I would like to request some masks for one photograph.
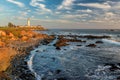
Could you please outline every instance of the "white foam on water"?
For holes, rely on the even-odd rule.
[[[94,70],[87,73],[89,74],[85,75],[87,77],[91,79],[89,80],[114,80],[116,78],[113,74],[112,76],[110,72],[109,73],[109,68],[112,66],[106,66],[98,65],[97,69]],[[91,76],[91,74],[92,74],[92,75]]]
[[[120,42],[113,40],[106,39],[102,39],[103,42],[112,44],[117,45],[119,45],[120,47]]]
[[[33,72],[36,78],[36,80],[41,80],[41,78],[33,69],[33,62],[32,62],[35,55],[35,53],[34,53],[32,54],[31,54],[30,58],[27,63],[29,68],[31,71],[32,72]]]

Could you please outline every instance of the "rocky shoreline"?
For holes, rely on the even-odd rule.
[[[35,74],[30,71],[27,64],[27,59],[30,54],[30,51],[37,47],[38,45],[42,43],[46,43],[46,41],[50,41],[49,42],[53,40],[54,36],[50,37],[48,35],[48,37],[41,40],[42,39],[38,39],[34,41],[33,39],[32,43],[33,41],[32,45],[25,48],[24,47],[17,50],[17,54],[19,55],[17,55],[12,59],[11,64],[7,70],[6,72],[9,74],[10,79],[15,80],[36,80],[35,75]]]

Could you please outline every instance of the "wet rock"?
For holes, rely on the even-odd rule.
[[[55,61],[55,58],[53,56],[52,60]]]
[[[81,45],[75,45],[78,46],[83,46]]]
[[[68,80],[65,78],[57,78],[57,80]]]
[[[56,47],[57,50],[61,50],[61,48],[60,47]]]
[[[101,44],[104,42],[102,41],[96,41],[96,43]]]
[[[66,50],[68,49],[63,49]]]
[[[90,44],[85,47],[96,47],[96,45],[94,44]]]
[[[120,68],[116,65],[118,64],[106,63],[105,66],[112,66],[108,69],[110,69],[110,71],[120,70]]]
[[[85,35],[87,36],[83,36],[83,38],[92,39],[97,39],[108,38],[112,38],[109,36],[105,36],[107,35],[102,36],[98,36],[90,35]]]
[[[58,74],[62,71],[58,69],[58,70],[55,71],[56,74]]]
[[[41,52],[38,50],[34,51],[37,52]]]
[[[65,43],[68,41],[64,40],[59,40],[53,45],[57,47],[67,46],[69,44]]]
[[[120,80],[120,76],[116,78],[118,79],[116,80]]]

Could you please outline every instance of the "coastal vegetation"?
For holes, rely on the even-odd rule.
[[[42,27],[37,26],[33,27],[14,27],[16,26],[11,23],[8,23],[8,26],[6,27],[0,27],[0,80],[10,80],[10,77],[7,75],[11,73],[10,71],[12,71],[12,72],[14,71],[10,69],[13,68],[14,63],[15,64],[20,64],[15,62],[18,60],[18,61],[21,60],[25,57],[25,55],[27,55],[29,53],[32,48],[33,47],[37,46],[39,44],[40,40],[42,40],[46,38],[53,38],[45,34],[36,33],[35,30],[46,30]],[[21,55],[23,58],[21,59]],[[19,55],[19,59],[18,57]]]

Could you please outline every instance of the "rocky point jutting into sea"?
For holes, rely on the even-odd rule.
[[[25,80],[35,80],[34,72],[33,74],[29,69],[27,65],[26,59],[24,59],[28,56],[26,55],[29,55],[30,51],[36,47],[41,43],[39,42],[44,40],[44,39],[49,41],[53,39],[55,37],[53,36],[49,36],[45,34],[42,34],[34,32],[34,30],[46,30],[40,27],[36,28],[36,27],[29,28],[31,27],[25,28],[26,27],[22,28],[17,28],[1,27],[0,30],[0,80],[22,80],[20,79]]]

